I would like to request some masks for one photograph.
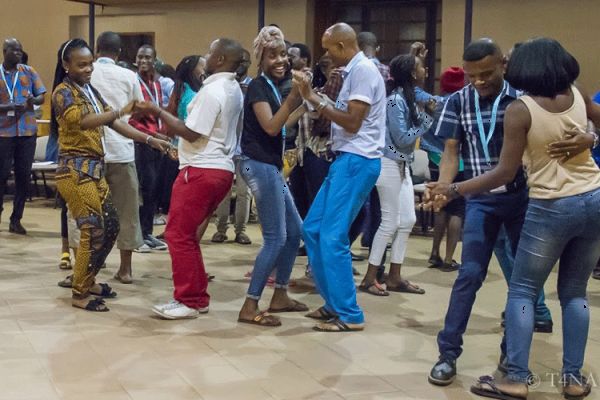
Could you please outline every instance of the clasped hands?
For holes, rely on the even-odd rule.
[[[301,71],[292,71],[293,81],[293,86],[292,91],[290,95],[299,95],[306,101],[313,106],[314,106],[322,102],[324,98],[323,96],[315,92],[312,87],[312,79],[311,75],[305,72]],[[318,118],[320,113],[316,112],[314,116],[311,112],[311,118]]]
[[[150,102],[131,101],[119,111],[119,115],[149,115],[158,116],[163,110],[154,103]],[[171,159],[176,160],[178,159],[177,149],[169,142],[169,138],[166,136],[158,133],[146,142],[148,145],[160,151],[164,154],[167,154]]]
[[[458,197],[458,195],[450,190],[451,183],[439,182],[430,182],[426,184],[426,189],[423,198],[423,202],[419,206],[426,210],[431,210],[438,212],[446,206],[449,202]]]

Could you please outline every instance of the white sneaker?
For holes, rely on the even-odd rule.
[[[162,311],[169,308],[173,307],[173,304],[180,304],[180,303],[173,299],[167,303],[155,305],[154,304],[153,309],[154,309]]]
[[[197,318],[200,313],[208,313],[208,307],[200,309],[194,309],[176,301],[166,304],[153,307],[152,310],[154,313],[160,316],[165,319],[173,320],[180,319],[190,319]]]
[[[136,249],[134,249],[134,252],[141,253],[150,253],[152,249],[151,247],[144,243],[143,245]]]

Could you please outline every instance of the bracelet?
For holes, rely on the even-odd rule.
[[[152,138],[152,136],[148,135],[147,134],[146,143],[148,146],[149,144],[149,143]]]
[[[316,111],[320,111],[327,107],[328,104],[326,100],[324,98],[323,100],[319,102],[317,106],[315,107]]]

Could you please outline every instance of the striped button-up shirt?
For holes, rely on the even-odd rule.
[[[464,171],[466,179],[483,174],[498,164],[504,136],[503,128],[504,116],[506,108],[511,102],[518,98],[521,93],[506,83],[500,95],[501,97],[496,117],[496,122],[493,135],[488,146],[490,160],[489,164],[485,159],[483,144],[480,135],[475,108],[475,89],[469,85],[451,95],[446,102],[439,119],[435,134],[443,139],[454,139],[459,141],[462,157],[464,161]],[[495,99],[480,99],[480,107],[485,136],[489,133],[493,104]],[[515,179],[522,178],[522,168]]]

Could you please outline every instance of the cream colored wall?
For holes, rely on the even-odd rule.
[[[2,4],[4,12],[0,24],[0,38],[3,40],[10,37],[18,38],[29,56],[29,63],[38,71],[49,93],[52,87],[57,57],[57,51],[60,44],[69,39],[69,15],[83,12],[88,8],[84,5],[75,3],[68,3],[62,0],[3,0]],[[43,118],[49,118],[50,112],[50,96],[46,95],[46,103],[42,106]],[[44,135],[49,132],[46,124],[39,127],[39,134]]]
[[[565,48],[577,58],[581,67],[581,73],[579,81],[588,91],[593,92],[600,90],[600,43],[597,39],[599,32],[597,17],[600,13],[600,0],[501,0],[474,0],[473,21],[473,38],[486,37],[494,38],[504,50],[508,50],[515,42],[523,41],[533,37],[546,36],[559,40]],[[464,0],[443,0],[442,68],[454,65],[460,65],[463,45],[464,9]]]
[[[240,41],[246,49],[251,50],[252,42],[257,32],[258,17],[256,3],[245,0],[233,0],[231,1],[204,1],[200,3],[174,4],[168,6],[155,6],[140,8],[105,8],[104,13],[98,13],[96,20],[96,33],[111,30],[119,32],[155,32],[156,47],[160,58],[175,66],[185,56],[191,54],[204,54],[213,40],[219,37],[229,37]],[[293,41],[306,41],[308,28],[311,24],[307,23],[307,0],[271,0],[266,2],[265,20],[266,24],[275,23],[281,27],[287,39]],[[71,35],[87,37],[88,21],[87,16],[82,15],[71,19]],[[145,14],[139,14],[141,9]]]

